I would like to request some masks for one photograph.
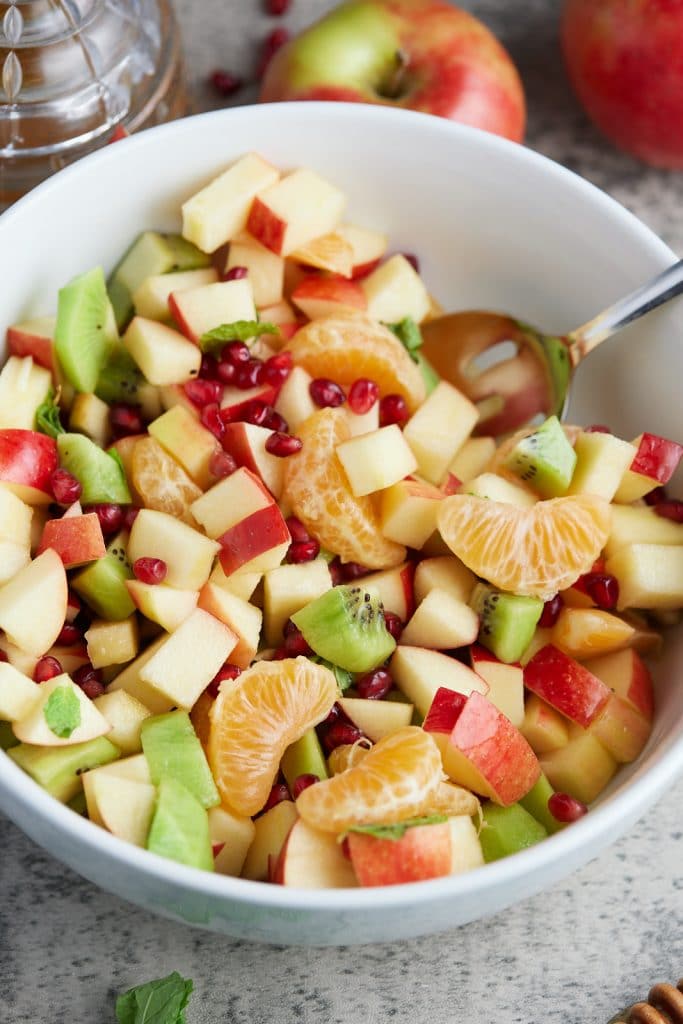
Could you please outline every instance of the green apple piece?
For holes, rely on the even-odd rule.
[[[304,774],[313,774],[322,780],[328,778],[328,774],[325,757],[316,733],[315,729],[311,728],[298,740],[289,746],[282,757],[280,766],[290,790],[296,778]]]
[[[529,847],[546,838],[548,834],[543,825],[518,803],[506,807],[502,807],[486,801],[482,806],[483,824],[479,837],[485,862],[489,863],[518,852]]]
[[[157,800],[147,840],[147,850],[188,866],[213,871],[213,860],[207,811],[189,790],[174,778],[166,778],[159,783]]]
[[[505,460],[505,467],[516,474],[543,498],[553,498],[566,494],[571,482],[577,459],[576,453],[567,438],[557,416],[551,416],[535,431],[519,440]]]
[[[7,751],[19,744],[19,740],[15,736],[10,722],[2,720],[0,720],[0,750]]]
[[[548,801],[555,791],[545,775],[541,773],[538,780],[529,792],[519,800],[519,805],[537,820],[546,830],[548,834],[552,834],[562,829],[563,825],[551,813],[548,808]]]
[[[500,660],[508,664],[517,662],[528,647],[543,610],[543,602],[538,598],[509,594],[483,583],[479,583],[475,586],[470,599],[470,606],[480,617],[478,641]]]
[[[76,277],[59,291],[57,319],[55,330],[55,351],[65,376],[77,391],[94,393],[100,372],[106,360],[109,347],[116,338],[116,332],[102,268],[98,267]]]
[[[208,266],[210,261],[209,257],[179,235],[147,231],[138,236],[114,269],[107,283],[107,287],[119,329],[123,329],[133,314],[133,294],[148,276],[176,271],[187,270]]]
[[[397,644],[386,628],[381,602],[373,595],[358,586],[336,586],[326,592],[293,615],[292,620],[315,653],[336,665],[353,672],[367,672],[377,667],[391,655]]]
[[[81,501],[83,505],[106,503],[129,504],[132,500],[123,469],[118,459],[110,455],[82,433],[63,433],[57,439],[58,452],[61,465],[78,479],[82,486]]]
[[[71,579],[71,585],[100,618],[111,621],[122,621],[134,613],[135,607],[126,587],[126,581],[133,578],[133,573],[126,555],[126,535],[122,531],[107,545],[107,554],[76,574]]]
[[[65,747],[42,747],[21,743],[7,751],[9,757],[40,785],[61,802],[68,802],[81,791],[82,785],[81,774],[90,769],[111,763],[120,757],[120,750],[103,735],[87,742]]]
[[[179,710],[149,718],[142,723],[141,732],[142,748],[149,764],[152,783],[158,784],[165,779],[174,779],[182,784],[206,808],[218,805],[221,801],[205,755],[187,712]]]

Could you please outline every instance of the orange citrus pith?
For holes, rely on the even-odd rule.
[[[153,437],[146,437],[137,442],[133,451],[131,462],[131,474],[133,486],[142,498],[145,507],[169,514],[195,527],[196,523],[189,510],[189,505],[202,495],[202,491],[179,465]]]
[[[382,823],[390,824],[424,813],[439,786],[443,776],[441,757],[433,737],[419,727],[408,726],[380,740],[354,767],[304,790],[295,803],[302,819],[313,828],[338,834],[355,825]]]
[[[299,330],[286,347],[292,352],[295,363],[305,369],[314,377],[330,378],[342,385],[349,385],[359,378],[369,378],[377,383],[381,395],[402,394],[412,414],[427,396],[421,372],[403,345],[388,328],[364,315],[348,313],[321,318],[311,322]]]
[[[219,791],[224,801],[237,812],[250,817],[263,808],[278,772],[280,761],[287,747],[328,715],[338,695],[337,683],[331,671],[302,657],[294,659],[257,662],[219,692],[212,709],[208,751],[209,762]]]
[[[342,408],[324,408],[313,414],[296,431],[303,443],[302,450],[286,459],[283,498],[297,517],[322,546],[339,555],[343,562],[358,562],[370,568],[386,568],[398,565],[405,559],[405,548],[382,535],[378,514],[371,496],[355,497],[352,492],[345,471],[335,452],[336,447],[351,436],[346,414]]]
[[[469,495],[453,495],[441,503],[438,515],[438,528],[445,543],[473,572],[501,590],[524,596],[533,596],[547,600],[576,581],[579,576],[589,571],[605,545],[610,529],[610,506],[604,499],[591,495],[579,495],[540,501],[526,509]]]

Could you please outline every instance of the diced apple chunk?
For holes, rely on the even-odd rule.
[[[294,823],[285,842],[279,857],[274,879],[282,885],[305,889],[355,888],[357,882],[352,865],[346,858],[335,836],[312,828],[300,819]]]
[[[449,818],[448,823],[451,836],[451,874],[459,874],[484,865],[483,853],[476,826],[469,815],[459,815]]]
[[[339,277],[324,277],[317,275],[311,275],[302,280],[292,292],[290,298],[292,303],[300,309],[308,319],[312,320],[335,314],[347,312],[364,312],[368,304],[365,295],[359,284]]]
[[[400,565],[387,570],[382,570],[363,577],[362,584],[365,589],[375,594],[383,604],[384,610],[396,614],[404,622],[412,615],[415,605],[413,586],[414,566],[412,562],[406,561]]]
[[[284,625],[293,614],[320,596],[333,586],[328,566],[324,559],[320,558],[307,563],[282,565],[266,573],[264,577],[264,621],[265,641],[268,646],[276,647],[282,642]]]
[[[227,806],[217,806],[208,809],[210,836],[214,853],[214,868],[217,873],[238,877],[242,871],[247,854],[255,836],[255,826],[251,818],[238,815]]]
[[[259,192],[252,205],[248,216],[247,227],[250,233],[275,253],[286,256],[318,237],[332,231],[339,223],[345,204],[345,197],[340,191],[309,169],[300,169],[287,175],[278,182]]]
[[[432,648],[439,650],[454,649],[474,642],[477,636],[479,627],[479,617],[467,604],[453,597],[448,591],[434,587],[419,605],[401,634],[401,643],[418,647]]]
[[[111,727],[107,738],[118,747],[124,755],[130,755],[137,754],[142,749],[140,736],[142,723],[151,713],[141,702],[124,690],[120,690],[112,692],[107,692],[94,700],[95,706],[108,722]]]
[[[201,362],[201,351],[177,331],[162,323],[139,316],[135,316],[128,327],[123,338],[123,344],[148,381],[153,384],[161,386],[190,380],[197,376]]]
[[[594,656],[624,649],[633,643],[636,628],[619,617],[597,608],[565,608],[561,612],[552,630],[552,642],[565,653],[580,660]]]
[[[417,469],[417,462],[400,429],[397,424],[391,424],[371,433],[351,438],[337,446],[336,453],[342,464],[354,495],[361,496],[389,487]]]
[[[561,714],[535,694],[530,694],[526,702],[523,721],[519,728],[538,756],[544,755],[565,745],[569,739],[568,722]]]
[[[524,508],[529,507],[537,502],[537,497],[526,488],[510,481],[505,478],[493,473],[485,472],[467,482],[462,488],[461,492],[494,501],[511,504]]]
[[[22,358],[12,355],[5,363],[0,373],[0,429],[17,429],[34,430],[36,410],[46,398],[52,385],[52,376],[49,370],[39,365],[29,356]]]
[[[280,391],[275,404],[275,410],[284,417],[292,431],[296,431],[300,424],[315,412],[317,408],[310,394],[309,387],[313,379],[311,375],[300,366],[294,366],[291,372],[285,381]]]
[[[179,404],[168,410],[148,424],[148,431],[181,466],[198,486],[204,490],[217,482],[210,469],[211,458],[219,447],[217,440],[211,432],[200,423],[186,408]]]
[[[94,620],[85,634],[89,659],[94,668],[123,664],[132,660],[136,656],[139,644],[138,628],[136,617],[132,615],[126,619],[115,622],[110,622],[102,620]]]
[[[13,722],[27,716],[41,695],[40,686],[23,673],[7,662],[0,662],[0,721]]]
[[[488,691],[488,684],[472,670],[454,658],[440,652],[425,648],[399,645],[392,656],[389,669],[395,684],[414,705],[420,715],[426,715],[432,703],[435,693],[440,687],[449,689],[461,694],[468,695],[475,690],[485,695]]]
[[[244,267],[248,272],[248,277],[251,284],[254,300],[257,307],[266,307],[275,305],[282,300],[284,283],[284,261],[282,257],[265,247],[256,239],[245,232],[233,239],[230,245],[227,263],[225,268],[226,272],[236,267]]]
[[[214,557],[219,550],[219,545],[214,541],[202,535],[198,531],[167,514],[155,510],[141,509],[133,523],[128,544],[128,556],[131,564],[141,557],[161,558],[167,565],[166,583],[171,586],[189,590],[198,590],[207,580],[211,570]]]
[[[194,610],[197,604],[198,590],[182,590],[162,584],[147,584],[134,579],[125,581],[130,596],[137,609],[147,618],[161,626],[166,632],[173,632]]]
[[[47,549],[0,588],[0,626],[5,632],[9,641],[30,654],[41,655],[55,643],[65,620],[68,596],[66,575],[63,564],[58,554],[53,549]]]
[[[262,621],[262,612],[258,607],[228,591],[207,582],[200,592],[198,602],[198,608],[203,609],[226,626],[233,636],[234,643],[230,653],[230,662],[241,668],[247,668],[257,652]]]
[[[415,598],[417,602],[423,601],[429,592],[435,588],[446,590],[452,597],[459,601],[469,602],[476,579],[473,573],[456,557],[451,555],[423,559],[416,567],[414,580]]]
[[[17,496],[10,491],[0,487],[0,540],[10,542],[22,547],[28,547],[31,542],[31,527],[34,510]]]
[[[568,793],[577,799],[588,804],[595,800],[608,784],[616,772],[618,766],[616,761],[594,735],[576,726],[570,726],[570,740],[563,746],[542,756],[540,760],[542,770],[555,790]]]
[[[224,324],[239,321],[255,321],[257,317],[250,281],[246,278],[205,285],[172,293],[169,297],[169,307],[177,324],[181,330],[191,341],[198,343],[204,334]]]
[[[98,768],[84,773],[82,777],[89,819],[125,841],[140,847],[145,847],[156,799],[156,788],[150,783],[133,780],[121,775],[103,772]]]
[[[354,278],[364,275],[374,269],[376,265],[386,252],[388,243],[385,235],[370,229],[350,224],[342,224],[336,229],[336,233],[350,245],[352,252],[352,274]]]
[[[265,446],[274,432],[265,427],[245,422],[226,423],[222,439],[223,449],[234,458],[238,466],[247,468],[261,479],[274,497],[279,498],[282,492],[284,480],[284,465],[286,460],[270,453]]]
[[[433,485],[413,478],[400,480],[384,490],[381,496],[380,513],[382,533],[389,539],[409,547],[419,550],[437,528],[436,520],[440,502],[444,499],[444,494]]]
[[[154,714],[160,714],[170,711],[174,705],[174,700],[141,678],[141,674],[144,667],[156,654],[167,639],[167,635],[163,634],[155,640],[132,662],[119,673],[107,687],[107,694],[123,691],[129,694],[146,707]]]
[[[351,242],[344,237],[341,226],[334,232],[318,237],[290,254],[292,261],[307,267],[313,267],[346,278],[351,278],[354,262],[354,250]]]
[[[612,502],[624,474],[630,465],[636,453],[634,446],[609,433],[581,431],[576,439],[574,449],[577,459],[572,478],[567,494],[594,494]]]
[[[511,664],[500,661],[484,647],[474,643],[470,649],[470,659],[473,670],[483,678],[489,687],[487,697],[517,728],[521,728],[525,717],[524,683],[523,668],[518,664]]]
[[[443,479],[454,456],[471,432],[478,419],[478,409],[464,395],[446,381],[441,381],[407,423],[404,430],[404,436],[416,456],[420,471],[430,482],[437,484]]]
[[[8,541],[0,541],[0,585],[5,583],[17,575],[19,571],[28,565],[30,561],[30,550],[28,546],[21,545]]]
[[[406,726],[410,726],[413,716],[413,704],[395,701],[377,700],[369,700],[357,698],[341,697],[338,701],[339,705],[351,721],[374,743]]]
[[[278,858],[288,834],[298,817],[294,803],[286,799],[262,814],[254,820],[255,830],[254,837],[246,857],[242,871],[242,877],[263,882],[269,878],[269,862]]]
[[[468,438],[458,450],[448,466],[448,471],[464,484],[485,471],[495,452],[496,446],[493,437],[484,436]]]
[[[52,678],[41,684],[38,700],[32,704],[25,717],[14,722],[13,729],[15,735],[21,742],[37,746],[53,747],[79,744],[106,734],[110,731],[110,725],[82,690],[72,682],[68,675],[62,674]],[[71,722],[58,717],[57,726],[50,713],[54,701],[63,694],[67,695],[72,706],[70,710]]]
[[[190,511],[209,537],[216,539],[237,523],[259,511],[273,505],[273,499],[260,479],[248,469],[241,468],[214,485],[192,504]]]
[[[171,320],[168,300],[171,293],[218,282],[218,274],[213,267],[194,269],[148,276],[133,294],[135,312],[138,316],[157,321],[166,322]]]
[[[219,562],[214,568],[209,579],[209,582],[247,601],[251,598],[263,577],[262,573],[237,572],[226,576]]]
[[[622,549],[606,561],[606,572],[616,577],[619,583],[619,594],[618,609],[679,609],[683,604],[683,546],[662,545],[644,543]]]
[[[363,279],[361,283],[366,296],[368,313],[373,319],[392,324],[409,317],[418,323],[425,319],[430,309],[430,297],[420,277],[406,258],[400,254],[392,257]]]
[[[610,506],[611,523],[609,536],[605,546],[605,554],[608,558],[625,548],[638,544],[683,545],[683,523],[678,523],[657,514],[654,508],[624,506],[614,504]]]

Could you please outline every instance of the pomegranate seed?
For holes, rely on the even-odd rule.
[[[200,421],[219,441],[225,431],[225,425],[220,415],[220,406],[216,403],[212,403],[202,407],[200,413]]]
[[[345,400],[345,396],[341,387],[333,381],[326,378],[316,378],[309,384],[309,392],[312,399],[318,407],[337,407],[343,404]]]
[[[617,578],[611,575],[600,573],[590,573],[585,575],[583,579],[586,592],[600,609],[609,611],[615,608],[618,602],[619,594],[619,584]]]
[[[402,253],[404,258],[413,268],[419,275],[420,272],[420,264],[418,256],[416,254],[409,252]]]
[[[113,403],[110,407],[109,414],[110,424],[113,434],[118,437],[128,436],[142,433],[144,428],[141,412],[138,407],[123,403]]]
[[[235,266],[226,271],[223,279],[226,281],[238,280],[247,278],[249,272],[247,267],[241,266]]]
[[[401,636],[403,629],[403,623],[400,617],[395,613],[385,610],[384,615],[385,626],[387,630],[396,642],[398,642]]]
[[[234,383],[237,388],[245,390],[255,387],[262,383],[264,365],[259,359],[250,359],[249,361],[238,366],[235,374]]]
[[[271,789],[269,796],[263,808],[263,812],[267,811],[274,807],[281,802],[290,800],[290,795],[288,787],[283,783],[275,783]]]
[[[285,419],[271,407],[269,407],[263,425],[269,429],[281,433],[287,434],[289,430],[289,425]]]
[[[538,625],[543,628],[550,628],[554,626],[562,609],[564,603],[560,594],[556,594],[553,598],[545,602],[541,616],[539,620]]]
[[[258,400],[252,400],[244,405],[241,411],[240,419],[245,422],[256,425],[263,425],[268,413],[269,407],[265,402]]]
[[[409,411],[405,400],[402,395],[396,394],[390,394],[385,396],[380,400],[379,421],[381,427],[394,424],[401,426],[409,419]]]
[[[140,582],[152,585],[162,583],[167,574],[167,565],[165,561],[159,558],[147,557],[140,557],[134,561],[132,568],[134,575]]]
[[[257,71],[258,77],[261,77],[265,72],[272,57],[290,38],[289,32],[283,28],[278,28],[269,33],[264,40],[262,53]]]
[[[342,714],[340,706],[335,702],[327,716],[320,724],[322,728],[329,728],[331,725],[340,720],[349,721],[345,716],[342,718]]]
[[[222,360],[217,363],[216,376],[223,384],[232,384],[234,381],[237,369],[237,365],[227,360]]]
[[[280,16],[286,13],[290,6],[291,0],[266,0],[265,4],[266,12],[273,16]]]
[[[92,699],[101,695],[104,691],[104,687],[101,680],[101,672],[97,670],[89,663],[81,666],[72,673],[72,680]]]
[[[364,378],[358,378],[351,386],[347,398],[349,406],[354,413],[360,415],[367,413],[375,403],[379,396],[379,387],[374,381]]]
[[[295,801],[297,799],[301,792],[320,781],[320,779],[318,775],[311,773],[305,773],[298,776],[294,781],[292,785],[292,796]]]
[[[348,836],[342,840],[340,845],[342,854],[347,860],[351,860],[350,846]]]
[[[283,660],[289,657],[288,653],[283,645],[273,650],[270,660]]]
[[[344,582],[350,582],[368,574],[370,570],[367,567],[356,562],[346,562],[341,564],[341,570]]]
[[[251,355],[249,348],[243,342],[237,341],[232,341],[225,345],[221,351],[221,362],[225,361],[237,366],[241,364],[249,362]]]
[[[657,515],[677,523],[683,523],[683,501],[671,499],[662,501],[655,506],[655,511]]]
[[[666,489],[662,486],[658,486],[644,496],[645,503],[650,506],[655,506],[668,500]]]
[[[8,662],[8,658],[7,653],[3,650],[0,649],[0,663],[6,663]]]
[[[82,633],[78,626],[73,623],[65,622],[56,640],[56,644],[68,647],[72,646],[82,639]]]
[[[183,386],[185,394],[195,406],[200,407],[217,403],[221,400],[223,390],[220,381],[212,380],[196,379],[198,380],[187,381]]]
[[[241,669],[232,663],[226,662],[219,670],[206,688],[207,692],[213,697],[217,697],[220,690],[220,685],[225,679],[232,680],[238,677],[241,673]]]
[[[49,655],[45,655],[38,660],[34,669],[33,676],[34,683],[42,683],[61,674],[63,670],[59,661],[54,657]]]
[[[111,535],[117,532],[121,529],[123,523],[124,515],[123,509],[120,505],[112,503],[98,503],[88,507],[88,512],[93,512],[97,515],[102,531],[105,536]]]
[[[594,433],[592,432],[600,433],[611,434],[612,432],[608,425],[601,424],[593,424],[589,426],[584,428],[584,432]]]
[[[219,449],[212,454],[209,464],[209,470],[212,475],[218,479],[222,479],[231,475],[237,470],[237,464],[233,457],[226,452]]]
[[[210,74],[210,82],[214,89],[221,95],[226,97],[232,95],[240,89],[243,84],[242,79],[225,70],[217,69]]]
[[[285,637],[284,646],[288,657],[307,656],[311,654],[312,650],[299,630],[295,626]]]
[[[320,545],[318,541],[314,539],[306,541],[296,541],[291,544],[287,553],[287,561],[291,564],[300,564],[314,560],[318,556],[320,549]]]
[[[293,354],[289,351],[281,351],[271,356],[266,360],[265,365],[267,367],[274,368],[281,370],[291,371],[293,364]]]
[[[585,804],[566,793],[556,792],[548,800],[548,808],[550,812],[557,821],[564,823],[570,823],[575,821],[582,817],[589,811]]]
[[[384,698],[389,692],[393,684],[393,680],[389,672],[384,669],[376,669],[357,680],[355,684],[359,697],[364,699],[373,700],[379,700]]]
[[[276,431],[268,437],[265,443],[265,450],[276,457],[284,458],[292,455],[300,451],[304,445],[301,439],[289,434]]]
[[[52,494],[56,502],[63,505],[69,505],[79,500],[82,493],[82,486],[79,480],[73,475],[65,469],[57,469],[51,474],[50,483]]]
[[[82,610],[82,605],[80,600],[76,594],[72,591],[69,591],[66,617],[66,621],[73,622]]]
[[[353,744],[363,738],[363,733],[354,725],[347,721],[337,721],[328,730],[324,738],[324,743],[328,754],[339,746]]]
[[[218,362],[216,358],[210,354],[206,353],[202,356],[199,373],[199,379],[212,380],[217,379],[218,371]]]
[[[296,516],[289,516],[286,520],[286,524],[293,542],[305,542],[311,539],[309,532],[301,521]]]
[[[335,586],[344,581],[344,575],[340,558],[336,557],[329,563],[328,568],[333,585]]]
[[[126,530],[130,531],[139,513],[140,509],[134,506],[127,506],[124,511],[123,516],[123,526]]]

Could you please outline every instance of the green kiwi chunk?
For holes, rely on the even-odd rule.
[[[295,781],[300,775],[309,774],[315,775],[322,780],[328,778],[328,774],[325,757],[316,733],[315,729],[311,728],[305,732],[301,738],[290,745],[286,750],[281,760],[281,770],[290,789]]]
[[[527,848],[547,837],[547,832],[543,825],[539,822],[518,803],[503,807],[485,801],[482,805],[483,824],[479,837],[486,864],[498,860]]]
[[[122,531],[108,545],[107,554],[73,576],[70,584],[99,617],[111,621],[119,621],[127,618],[134,613],[135,607],[124,581],[134,578],[126,553],[127,534]]]
[[[566,493],[572,478],[577,459],[575,451],[566,436],[557,416],[551,416],[535,431],[519,440],[505,460],[504,466],[513,472],[531,487],[543,498],[554,498]]]
[[[141,734],[142,749],[148,763],[152,782],[158,785],[163,779],[172,778],[181,783],[206,809],[220,803],[220,797],[212,776],[203,748],[196,734],[189,716],[185,711],[178,710],[148,718],[142,723]]]
[[[128,352],[121,343],[117,343],[111,349],[98,377],[95,392],[97,397],[109,404],[117,402],[134,403],[139,401],[139,388],[146,383],[143,375]]]
[[[543,602],[538,598],[509,594],[483,583],[477,583],[470,598],[470,605],[480,618],[478,641],[494,654],[499,660],[509,664],[517,662],[528,647],[543,610]]]
[[[71,801],[82,789],[81,774],[86,771],[116,761],[120,756],[120,750],[105,737],[101,736],[86,742],[62,747],[42,747],[22,743],[7,750],[7,755],[32,778],[58,800],[65,803]]]
[[[176,779],[166,778],[159,783],[156,805],[147,840],[147,850],[188,866],[213,871],[214,867],[207,811],[191,792]]]
[[[102,268],[98,267],[76,277],[59,291],[57,318],[55,330],[55,350],[64,375],[76,390],[82,392],[93,392],[110,346],[116,340],[117,335]]]
[[[383,606],[377,597],[359,586],[341,585],[331,589],[307,605],[292,616],[292,621],[301,631],[306,641],[316,654],[351,672],[367,672],[382,664],[391,654],[397,645],[385,625]]]
[[[80,481],[82,488],[81,501],[83,505],[106,503],[129,504],[132,499],[120,461],[102,449],[85,435],[76,433],[64,433],[59,436],[57,441],[60,464]]]
[[[548,833],[552,834],[562,829],[564,825],[553,816],[548,807],[548,802],[555,792],[545,774],[541,773],[538,780],[529,792],[518,801],[520,805],[539,822],[543,825]]]

